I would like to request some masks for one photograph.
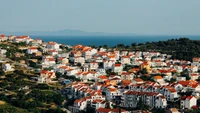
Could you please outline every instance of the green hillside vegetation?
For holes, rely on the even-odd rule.
[[[0,101],[0,113],[30,113],[28,111],[17,107],[11,105],[3,101]]]
[[[172,55],[173,59],[189,60],[191,61],[193,57],[200,57],[200,40],[191,40],[188,38],[181,38],[177,39],[172,39],[165,41],[152,42],[148,42],[144,44],[143,43],[137,44],[133,43],[131,48],[134,50],[147,51],[159,51],[159,52],[167,54]]]
[[[14,73],[5,75],[6,78],[0,78],[0,85],[1,89],[0,94],[0,113],[19,113],[27,113],[27,111],[30,113],[60,113],[64,112],[59,108],[63,105],[63,101],[66,99],[61,94],[56,92],[56,87],[53,87],[46,84],[37,84],[37,83],[30,80],[30,76],[26,74],[21,71],[15,71]],[[26,87],[29,87],[26,89],[22,89]],[[6,104],[3,103],[5,102]]]

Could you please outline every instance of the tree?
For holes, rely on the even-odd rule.
[[[185,71],[184,69],[182,73],[181,71],[181,76],[184,77],[186,77],[186,80],[190,80],[192,78],[189,76],[189,72],[186,68]]]
[[[117,44],[117,48],[123,49],[124,48],[125,48],[124,44]]]
[[[135,42],[131,44],[132,47],[136,47],[137,45]]]
[[[56,72],[56,78],[60,78],[63,74],[59,72]]]
[[[170,81],[171,82],[173,83],[177,81],[176,80],[175,78],[171,78]]]
[[[142,74],[148,74],[148,72],[146,68],[143,68],[141,71]]]

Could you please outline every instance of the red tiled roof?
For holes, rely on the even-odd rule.
[[[103,79],[107,79],[109,78],[105,75],[101,75],[103,76],[101,76],[97,77]]]
[[[122,65],[120,64],[115,64],[115,67],[120,67]]]
[[[108,113],[112,110],[111,109],[103,108],[99,108],[95,111],[98,112],[104,113]]]

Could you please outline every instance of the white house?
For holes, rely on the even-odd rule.
[[[55,56],[58,55],[58,51],[56,50],[50,50],[49,53],[51,56]]]
[[[103,62],[103,65],[104,69],[112,69],[112,68],[115,63],[115,61],[108,60],[110,61],[106,60]]]
[[[199,73],[190,73],[189,75],[191,79],[191,80],[195,80],[198,79],[199,75]]]
[[[72,112],[74,113],[78,113],[82,110],[85,110],[87,106],[87,102],[83,97],[82,99],[78,100],[80,99],[76,99],[74,102],[73,108]]]
[[[5,49],[0,49],[0,54],[2,54],[2,55],[6,53],[8,51]]]
[[[126,107],[135,108],[137,105],[139,101],[141,101],[147,105],[154,108],[165,108],[167,106],[167,102],[165,97],[158,93],[154,92],[145,92],[131,91],[127,91],[124,95],[124,100],[122,104],[122,106]]]
[[[38,78],[38,82],[41,83],[47,83],[51,82],[53,81],[51,80],[56,78],[55,72],[50,71],[46,70],[42,70],[39,77]]]
[[[74,63],[81,63],[82,66],[85,62],[85,58],[83,57],[74,57]]]
[[[3,63],[2,66],[3,70],[6,72],[10,71],[14,71],[14,70],[9,63]]]
[[[130,64],[130,57],[128,56],[122,56],[121,59],[121,63],[124,64]]]
[[[165,97],[161,95],[157,97],[156,96],[156,100],[155,107],[158,108],[166,108],[167,106],[167,101]]]
[[[47,48],[51,50],[59,50],[59,44],[58,44],[55,42],[50,42],[47,44]]]
[[[45,67],[47,67],[52,66],[56,64],[55,59],[51,57],[46,57],[48,58],[44,58],[42,61],[42,65]]]
[[[99,62],[90,62],[90,70],[97,70],[99,66],[98,63]]]
[[[6,35],[0,35],[0,41],[6,41],[7,39]]]
[[[186,109],[184,108],[190,109],[194,106],[198,105],[197,104],[197,99],[193,96],[183,96],[181,99],[181,103],[180,104],[181,108]]]
[[[106,88],[105,90],[106,94],[106,98],[108,101],[112,101],[114,99],[116,98],[114,97],[122,94],[117,90],[119,89],[112,87],[109,88]]]
[[[30,54],[37,53],[38,51],[37,47],[31,47],[27,49],[27,53]]]
[[[123,67],[122,64],[114,64],[113,67],[113,71],[117,73],[119,73],[123,71]]]

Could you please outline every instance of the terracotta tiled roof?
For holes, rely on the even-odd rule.
[[[97,112],[104,113],[108,113],[112,110],[111,109],[103,108],[99,108],[95,111]]]
[[[154,79],[163,79],[162,76],[154,76]]]

